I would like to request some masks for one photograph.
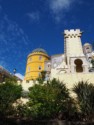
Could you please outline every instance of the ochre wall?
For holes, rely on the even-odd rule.
[[[36,52],[29,54],[29,55],[27,59],[26,72],[25,76],[25,80],[30,80],[35,79],[39,77],[39,73],[44,70],[44,67],[45,61],[49,60],[49,58],[47,54],[40,52]],[[39,65],[41,68],[41,70],[39,70]],[[41,60],[40,58],[41,56]]]

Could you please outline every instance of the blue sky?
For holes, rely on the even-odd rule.
[[[94,40],[94,0],[0,0],[0,65],[1,65],[11,72],[13,72],[13,69],[16,68],[18,72],[24,75],[25,71],[26,61],[27,56],[33,49],[41,47],[45,49],[48,53],[50,55],[56,54],[63,53],[64,43],[62,32],[66,29],[74,29],[78,28],[84,31],[82,38],[82,43],[88,42],[92,43]]]

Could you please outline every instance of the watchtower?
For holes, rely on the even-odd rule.
[[[75,29],[77,30],[71,29],[73,30],[65,30],[64,33],[64,52],[66,57],[66,61],[69,69],[71,71],[68,71],[72,73],[79,72],[88,72],[88,65],[84,54],[83,51],[81,40],[82,32],[81,33],[80,29]]]

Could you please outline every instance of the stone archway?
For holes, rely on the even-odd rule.
[[[83,61],[80,59],[76,59],[74,62],[76,66],[76,72],[83,72],[83,66],[82,68]]]

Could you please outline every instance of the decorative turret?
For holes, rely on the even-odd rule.
[[[92,52],[93,50],[92,49],[92,45],[89,43],[85,43],[83,46],[83,50],[85,55]]]
[[[77,30],[72,29],[70,30],[64,30],[64,37],[66,38],[70,38],[81,37],[82,33],[80,30],[81,29],[75,29]]]

